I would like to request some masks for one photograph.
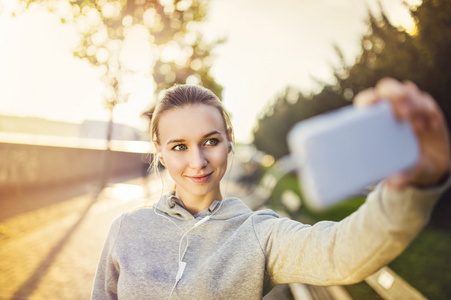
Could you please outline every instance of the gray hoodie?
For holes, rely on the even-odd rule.
[[[179,267],[179,245],[182,255],[188,238],[188,246],[182,261],[186,263],[185,269],[173,292],[172,299],[261,299],[275,284],[297,282],[319,285],[341,285],[359,282],[392,260],[402,252],[426,223],[435,202],[448,183],[440,188],[421,190],[410,187],[400,192],[390,191],[381,184],[369,195],[367,201],[354,213],[340,222],[323,221],[311,226],[285,218],[280,218],[272,210],[252,211],[238,198],[226,198],[220,207],[216,201],[207,209],[193,216],[172,196],[165,196],[159,201],[157,214],[153,207],[143,207],[124,213],[113,222],[102,252],[95,280],[92,299],[168,299],[174,286]],[[195,223],[216,211],[207,222],[193,228]],[[192,229],[181,242],[182,234]]]

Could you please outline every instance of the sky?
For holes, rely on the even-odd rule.
[[[377,0],[280,0],[211,0],[207,19],[201,28],[208,40],[226,38],[226,42],[215,47],[212,74],[224,88],[223,97],[224,104],[231,114],[237,142],[250,142],[252,129],[255,125],[258,117],[275,96],[289,86],[300,88],[304,93],[317,92],[320,87],[315,79],[331,83],[333,79],[333,66],[339,66],[334,44],[341,49],[348,63],[352,64],[360,51],[360,39],[368,30],[366,19],[368,10],[378,11]],[[108,121],[109,116],[102,103],[103,91],[98,71],[84,61],[73,57],[72,50],[77,45],[77,33],[71,25],[63,24],[53,15],[43,10],[27,12],[16,17],[9,16],[14,0],[0,0],[0,63],[0,114],[24,116],[37,116],[54,120],[81,123],[84,119]],[[140,77],[132,86],[132,93],[127,103],[118,105],[114,115],[115,121],[145,130],[148,123],[139,115],[151,105],[153,92],[150,78]],[[393,23],[411,29],[413,24],[403,0],[380,0],[382,6]],[[417,5],[420,0],[408,0],[410,4]]]

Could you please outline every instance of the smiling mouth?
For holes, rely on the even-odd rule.
[[[193,182],[198,183],[205,183],[211,176],[213,172],[208,174],[197,176],[189,176],[187,177],[193,181]]]

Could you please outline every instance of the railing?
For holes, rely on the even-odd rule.
[[[152,143],[144,141],[111,140],[108,146],[106,140],[101,139],[83,138],[62,136],[40,135],[17,133],[0,132],[0,143],[29,145],[53,147],[74,148],[97,150],[105,150],[109,147],[110,150],[114,151],[134,153],[149,153],[153,152],[154,148]]]
[[[384,299],[391,300],[407,299],[412,300],[423,300],[428,299],[391,269],[386,266],[364,280],[378,295]],[[253,202],[258,204],[252,209],[257,209],[267,205],[270,197],[278,182],[286,175],[295,171],[294,167],[290,162],[289,157],[283,157],[277,161],[267,170],[252,194]],[[340,286],[332,286],[326,287],[301,284],[290,284],[290,289],[295,299],[303,299],[312,300],[316,299],[327,300],[348,300],[352,299],[344,287]],[[288,212],[288,216],[293,219],[297,219],[298,209],[294,203],[295,201],[299,204],[301,200],[292,198],[293,192],[289,193],[291,199],[281,199],[280,204],[284,207],[284,212]]]
[[[20,192],[34,188],[41,188],[80,181],[93,181],[98,180],[105,174],[116,176],[123,174],[130,174],[143,175],[147,167],[148,155],[152,148],[150,143],[135,141],[111,141],[109,146],[110,150],[106,154],[107,144],[106,140],[99,140],[63,137],[0,133],[0,193]]]

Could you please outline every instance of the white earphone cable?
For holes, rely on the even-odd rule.
[[[179,266],[175,282],[172,288],[168,299],[171,299],[176,287],[182,276],[184,272],[187,263],[182,261],[186,253],[187,249],[189,245],[189,238],[187,235],[190,231],[199,226],[207,221],[220,210],[225,199],[227,199],[228,186],[230,179],[230,175],[232,171],[235,153],[234,147],[232,143],[232,160],[228,171],[226,184],[224,192],[224,198],[220,202],[218,208],[214,210],[211,214],[203,218],[199,221],[192,227],[189,230],[185,231],[179,226],[170,218],[158,212],[158,206],[163,196],[164,186],[164,182],[158,167],[159,161],[159,154],[157,154],[156,161],[156,171],[160,177],[161,183],[161,190],[160,197],[157,203],[154,207],[155,214],[160,216],[168,220],[174,224],[178,229],[184,232],[181,238],[179,243],[179,247],[178,264]],[[186,242],[185,247],[183,253],[181,251],[183,239],[186,237]]]

